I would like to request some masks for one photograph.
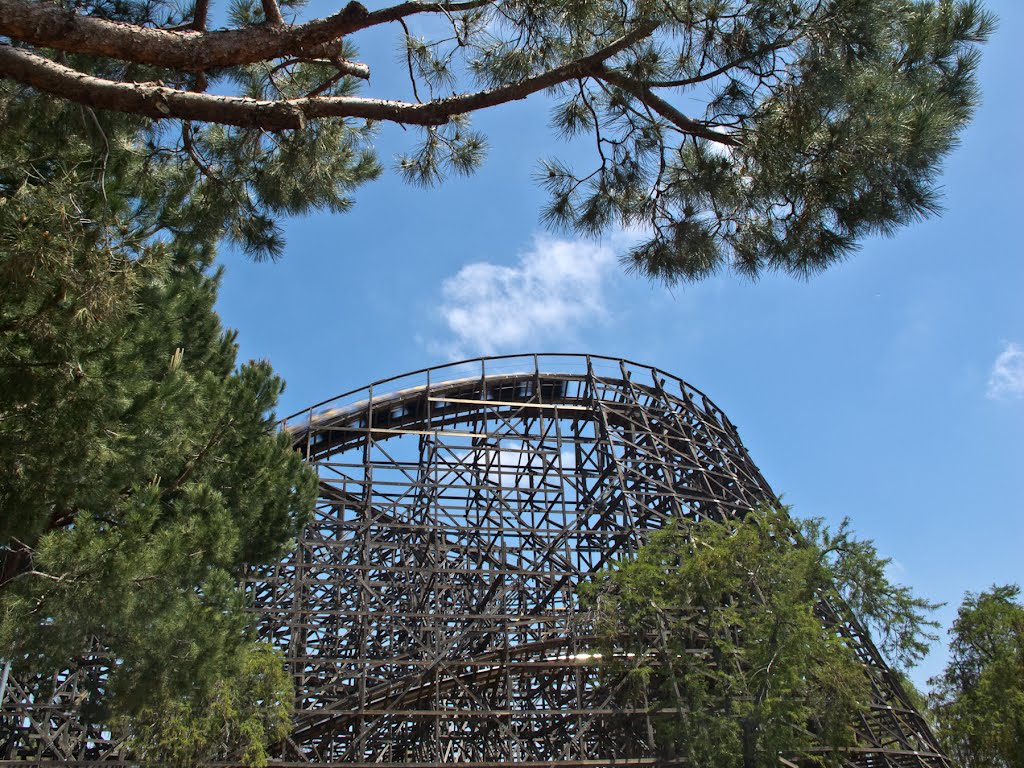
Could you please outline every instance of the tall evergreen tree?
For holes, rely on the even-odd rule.
[[[315,479],[274,426],[273,408],[283,385],[264,361],[237,365],[234,334],[223,329],[213,308],[220,274],[211,267],[215,242],[232,227],[235,214],[193,190],[196,170],[147,140],[148,121],[133,116],[105,115],[67,103],[25,95],[5,83],[0,96],[0,331],[0,657],[40,697],[52,675],[91,655],[102,666],[88,690],[87,712],[118,727],[141,756],[175,766],[230,751],[258,764],[265,742],[281,737],[292,700],[280,655],[254,641],[240,588],[243,564],[271,561],[283,553],[302,525],[315,495]]]
[[[680,522],[652,535],[633,559],[615,565],[588,585],[582,598],[595,612],[595,630],[611,691],[651,713],[652,735],[667,759],[719,768],[774,768],[781,757],[804,764],[855,746],[855,725],[871,701],[870,681],[848,640],[823,618],[823,603],[843,605],[875,630],[891,661],[903,665],[921,658],[931,623],[926,614],[933,606],[885,578],[886,562],[869,542],[854,540],[845,524],[833,533],[816,520],[798,523],[783,508],[755,510],[733,526],[714,519]]]
[[[1015,585],[996,586],[979,594],[967,593],[951,629],[950,658],[943,673],[930,681],[933,687],[932,704],[940,735],[951,755],[965,768],[1024,768],[1024,606],[1020,599],[1020,588]]]
[[[87,105],[170,121],[162,146],[192,158],[214,197],[242,203],[256,245],[274,246],[272,213],[302,210],[311,200],[288,164],[305,163],[309,184],[324,187],[368,179],[372,159],[351,160],[368,148],[360,121],[389,121],[422,129],[422,142],[398,161],[399,171],[412,181],[429,184],[479,165],[486,140],[467,125],[470,113],[547,90],[556,100],[552,122],[564,135],[590,135],[595,148],[594,165],[579,172],[553,159],[538,174],[551,197],[542,215],[550,224],[592,234],[625,224],[648,234],[626,257],[627,267],[663,281],[698,279],[725,268],[752,276],[771,269],[804,276],[850,255],[868,235],[886,233],[938,210],[936,174],[977,103],[975,76],[979,48],[994,24],[978,0],[469,0],[405,2],[370,10],[353,0],[329,17],[301,24],[289,23],[293,8],[276,0],[232,0],[228,29],[208,30],[210,0],[183,5],[172,0],[92,0],[72,6],[31,0],[0,0],[0,67],[0,76]],[[354,45],[386,24],[399,31],[395,45],[408,72],[408,85],[396,87],[393,78],[374,79]],[[345,207],[332,192],[316,198],[316,205]],[[368,60],[392,59],[395,51],[368,50]]]

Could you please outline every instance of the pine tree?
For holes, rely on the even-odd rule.
[[[315,479],[274,425],[273,409],[283,385],[264,361],[236,365],[237,344],[213,310],[220,273],[211,267],[215,244],[233,220],[191,191],[195,170],[145,141],[148,121],[133,116],[103,115],[72,105],[19,93],[6,84],[0,97],[0,338],[0,654],[23,683],[42,697],[53,674],[90,658],[100,669],[93,675],[85,711],[116,725],[143,758],[178,766],[227,751],[259,764],[264,744],[282,736],[292,702],[281,655],[254,640],[240,584],[244,564],[273,561],[284,552],[301,528],[315,496]]]
[[[879,557],[872,543],[853,539],[845,523],[833,534],[818,520],[796,522],[784,508],[754,510],[733,526],[714,519],[681,522],[652,534],[634,558],[618,563],[586,586],[582,599],[595,611],[595,631],[609,686],[625,705],[638,706],[651,713],[653,736],[666,759],[721,768],[774,768],[782,757],[800,764],[815,763],[857,745],[855,726],[871,701],[871,683],[851,644],[823,616],[823,604],[845,606],[880,639],[890,661],[903,666],[921,658],[932,622],[925,615],[935,607],[884,577],[888,561]]]
[[[552,122],[562,134],[589,136],[595,148],[595,164],[580,171],[550,159],[537,174],[551,196],[542,216],[549,224],[592,235],[623,225],[647,234],[625,258],[626,267],[664,281],[695,280],[725,269],[753,276],[772,269],[804,277],[853,253],[866,236],[891,232],[938,210],[937,173],[977,103],[975,74],[979,47],[994,25],[978,0],[610,0],[463,0],[403,3],[372,10],[353,0],[331,16],[301,24],[289,23],[295,6],[275,0],[232,0],[227,30],[208,30],[209,0],[185,6],[170,0],[96,0],[70,8],[31,0],[0,0],[0,33],[14,42],[0,45],[0,76],[91,107],[139,114],[169,123],[158,145],[193,161],[214,204],[238,206],[245,214],[233,220],[245,240],[270,254],[280,249],[272,217],[317,206],[343,209],[345,192],[378,172],[368,134],[372,121],[390,121],[422,131],[422,142],[399,159],[398,171],[415,183],[434,184],[446,174],[473,171],[485,153],[486,139],[468,125],[470,113],[546,91],[556,100]],[[395,44],[408,72],[409,85],[382,91],[354,45],[387,25],[401,30]]]
[[[995,586],[979,594],[967,593],[951,630],[950,658],[943,673],[930,681],[934,688],[931,700],[940,735],[951,755],[965,768],[1021,768],[1024,764],[1024,605],[1020,600],[1020,588],[1015,585]]]

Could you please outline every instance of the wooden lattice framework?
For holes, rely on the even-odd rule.
[[[374,384],[291,416],[283,425],[320,477],[320,497],[313,519],[294,552],[274,567],[252,570],[246,583],[262,634],[285,651],[297,687],[297,717],[290,737],[276,748],[275,761],[283,765],[403,766],[417,768],[456,764],[473,767],[660,765],[645,726],[646,712],[622,708],[590,647],[587,616],[577,608],[576,585],[611,562],[636,551],[645,533],[675,519],[735,520],[775,495],[750,459],[730,421],[703,394],[669,374],[634,363],[595,356],[537,355],[483,359],[425,370]],[[0,764],[130,763],[104,730],[78,722],[74,700],[84,669],[57,677],[51,701],[27,702],[12,674],[0,703]],[[860,745],[842,756],[847,766],[951,767],[865,631],[839,606],[822,606],[824,619],[852,640],[873,689],[871,708],[858,725]]]

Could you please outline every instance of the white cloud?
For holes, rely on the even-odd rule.
[[[603,292],[604,283],[615,261],[611,247],[584,241],[569,241],[540,237],[513,267],[485,262],[469,263],[443,282],[440,313],[453,338],[449,343],[438,346],[451,357],[463,357],[467,353],[491,354],[537,344],[547,347],[553,340],[572,336],[578,328],[607,318]]]
[[[1016,343],[1009,342],[997,358],[990,373],[987,390],[987,396],[991,399],[1018,398],[1024,398],[1024,349]]]

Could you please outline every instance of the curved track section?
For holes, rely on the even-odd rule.
[[[623,709],[590,648],[588,618],[578,609],[577,586],[603,567],[637,550],[646,533],[673,520],[733,520],[776,496],[752,462],[731,423],[708,398],[676,377],[646,366],[597,356],[535,355],[482,359],[417,372],[354,391],[290,417],[281,424],[320,476],[320,496],[313,519],[292,555],[275,566],[251,571],[247,584],[262,634],[285,651],[298,691],[294,732],[277,750],[276,763],[292,766],[321,765],[432,767],[664,765],[650,741],[645,712]],[[874,688],[873,705],[860,724],[861,747],[843,756],[847,765],[949,768],[929,732],[863,631],[836,606],[822,606],[823,619],[853,640]],[[29,731],[77,733],[75,719],[54,709],[28,715],[22,701],[18,755],[33,743],[39,757],[64,762],[100,757],[95,729],[91,746],[64,739],[60,757]]]

